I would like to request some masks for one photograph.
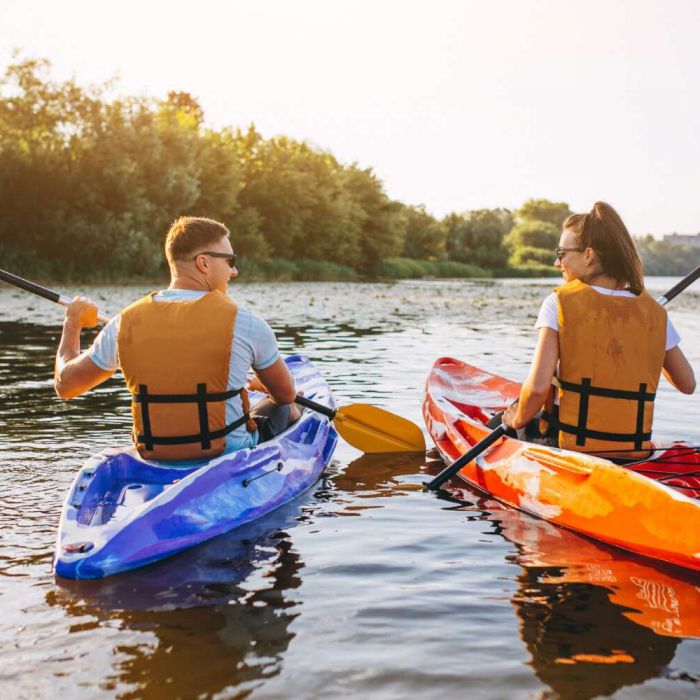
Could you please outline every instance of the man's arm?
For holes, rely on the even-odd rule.
[[[111,377],[114,372],[102,369],[92,361],[86,352],[80,353],[80,335],[82,328],[91,328],[97,325],[97,307],[83,297],[76,297],[67,308],[64,322],[62,335],[56,356],[54,380],[54,387],[57,395],[64,399],[70,399],[80,395]]]
[[[284,360],[280,357],[271,365],[263,369],[253,370],[274,403],[279,405],[292,404],[296,396],[296,392],[292,376]],[[256,388],[254,385],[250,388]]]

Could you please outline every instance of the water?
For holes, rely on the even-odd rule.
[[[0,596],[3,614],[0,623],[1,683],[8,696],[99,698],[301,698],[354,697],[615,698],[696,697],[700,687],[700,578],[612,550],[505,507],[455,482],[441,498],[410,487],[442,466],[429,456],[365,456],[341,443],[326,477],[304,496],[268,518],[144,570],[97,582],[60,582],[51,575],[51,557],[62,500],[77,468],[93,451],[129,442],[129,408],[121,380],[115,378],[88,396],[61,403],[52,393],[53,355],[60,331],[61,309],[17,290],[0,289]],[[435,357],[451,355],[519,380],[525,376],[535,338],[531,328],[541,299],[553,281],[484,282],[409,282],[392,285],[294,284],[237,286],[233,295],[271,321],[285,353],[300,352],[311,358],[328,378],[341,404],[360,401],[382,406],[421,424],[422,385]],[[657,405],[656,436],[700,443],[700,399],[677,394],[663,381]],[[671,304],[671,313],[695,370],[700,370],[700,294],[689,290]],[[112,313],[141,295],[143,288],[84,289]],[[650,288],[662,293],[674,280],[650,279]]]

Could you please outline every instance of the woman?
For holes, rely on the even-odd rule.
[[[565,284],[544,300],[536,324],[539,336],[530,372],[521,390],[518,402],[507,409],[502,419],[505,424],[519,431],[519,436],[579,451],[614,457],[634,458],[648,455],[656,388],[662,371],[671,384],[682,393],[691,394],[695,389],[694,373],[679,346],[680,338],[663,309],[644,289],[642,264],[631,237],[620,217],[610,205],[598,201],[589,214],[574,214],[565,221],[554,265],[561,270]],[[542,416],[538,431],[534,430],[531,421],[545,404]]]

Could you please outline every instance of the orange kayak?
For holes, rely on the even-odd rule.
[[[656,451],[649,460],[622,466],[600,457],[525,442],[505,436],[458,473],[465,481],[507,504],[571,530],[617,547],[693,570],[700,570],[700,455],[697,449],[677,442]],[[427,380],[423,410],[426,425],[443,459],[450,464],[491,432],[484,424],[495,413],[503,410],[519,396],[520,384],[451,358],[440,358],[435,363]]]

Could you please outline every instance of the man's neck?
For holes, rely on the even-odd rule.
[[[205,280],[195,277],[175,275],[177,276],[171,276],[171,280],[168,289],[172,289],[196,291],[202,291],[207,292],[211,291],[208,287]]]

